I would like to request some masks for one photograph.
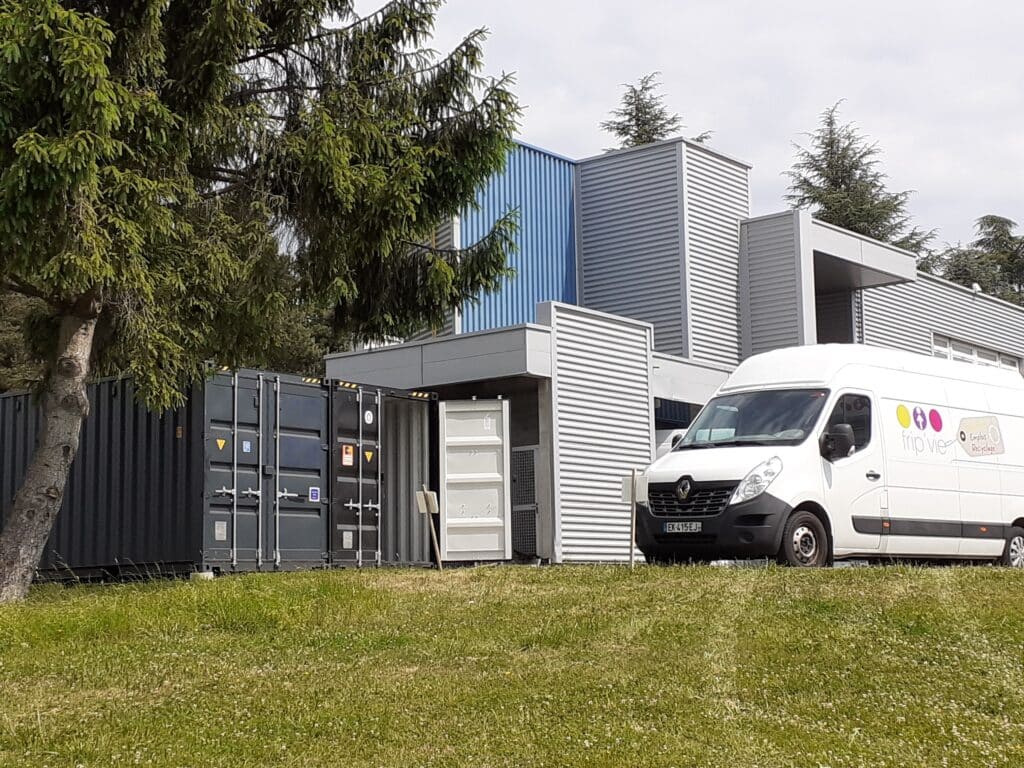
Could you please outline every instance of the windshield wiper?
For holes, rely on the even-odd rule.
[[[754,438],[737,438],[737,439],[709,441],[679,445],[675,450],[714,448],[715,447],[756,446],[770,446],[778,444],[781,441],[775,440],[769,440]]]

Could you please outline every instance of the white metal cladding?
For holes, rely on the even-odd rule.
[[[741,286],[740,313],[742,325],[742,355],[746,357],[779,348],[800,344],[801,300],[799,269],[800,251],[796,217],[791,213],[787,213],[745,221],[741,226]]]
[[[580,278],[580,302],[583,306],[650,322],[654,327],[655,346],[661,352],[686,355],[685,312],[683,306],[682,187],[680,164],[681,142],[667,142],[640,149],[617,152],[583,161],[577,167],[577,197],[579,209],[578,244]]]
[[[643,468],[653,460],[653,401],[650,385],[652,334],[651,325],[560,304],[543,305],[542,314],[548,314],[552,327],[553,437],[555,501],[554,560],[604,562],[629,560],[630,505],[621,502],[621,478],[634,468]]]
[[[915,282],[861,290],[863,342],[870,345],[909,350],[932,355],[932,336],[936,333],[1018,357],[1024,357],[1024,310],[1006,302],[981,294],[976,295],[970,290],[920,272]]]
[[[684,194],[687,279],[686,291],[689,297],[690,357],[730,364],[738,363],[740,352],[740,327],[738,299],[739,223],[750,215],[749,167],[691,144],[685,144],[684,166],[685,174]]]

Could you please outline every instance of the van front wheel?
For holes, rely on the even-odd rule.
[[[829,561],[829,544],[827,534],[821,520],[811,512],[798,510],[790,516],[785,526],[778,561],[782,564],[798,567],[824,567]]]
[[[1019,568],[1024,568],[1024,529],[1017,527],[1012,527],[1008,533],[1003,554],[1000,560],[1001,564],[1008,567]]]

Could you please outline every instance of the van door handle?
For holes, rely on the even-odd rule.
[[[866,472],[866,478],[872,481],[876,481],[881,479],[881,475],[877,472],[873,470]]]

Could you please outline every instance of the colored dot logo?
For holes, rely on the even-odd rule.
[[[912,412],[905,404],[899,404],[896,411],[897,420],[902,428],[909,429],[912,424],[919,430],[924,431],[930,426],[936,432],[941,432],[943,427],[943,418],[937,409],[926,410],[919,406],[914,407]]]
[[[900,425],[905,429],[909,428],[911,424],[911,416],[908,408],[904,405],[900,404],[897,409],[897,418]]]

